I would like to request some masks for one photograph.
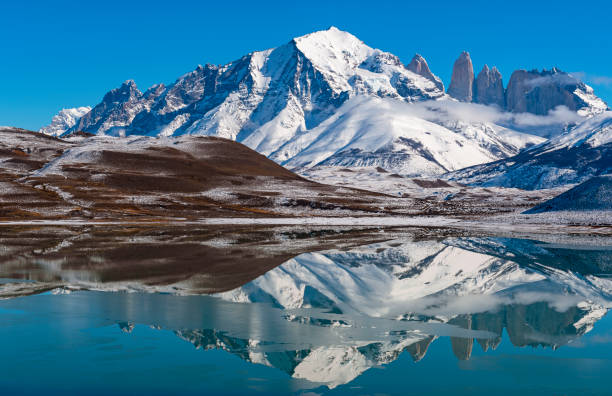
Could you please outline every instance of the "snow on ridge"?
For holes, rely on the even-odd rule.
[[[101,152],[106,150],[111,151],[120,151],[124,153],[134,153],[141,152],[155,146],[173,146],[191,153],[192,144],[190,139],[186,139],[162,136],[158,137],[142,136],[131,136],[123,137],[108,135],[100,135],[87,138],[86,143],[72,147],[64,151],[61,155],[47,163],[44,167],[33,172],[32,176],[40,176],[52,174],[63,175],[63,165],[74,162],[83,163],[94,163],[99,160]],[[202,155],[200,150],[197,155]]]
[[[600,98],[596,96],[592,87],[582,82],[583,90],[578,88],[572,93],[575,95],[585,103],[584,107],[578,110],[578,114],[582,116],[592,116],[600,114],[604,112],[609,111],[608,105]]]
[[[332,116],[315,128],[290,140],[273,153],[270,158],[290,168],[308,168],[322,164],[349,166],[379,166],[402,174],[441,174],[447,171],[498,159],[500,153],[511,156],[527,145],[540,143],[543,139],[490,124],[466,121],[461,125],[454,124],[455,130],[432,117],[435,113],[425,111],[420,107],[391,100],[361,96],[350,99]],[[497,147],[495,154],[491,147]]]
[[[604,145],[612,142],[612,111],[606,111],[586,119],[564,134],[552,139],[548,145],[546,152],[563,148],[577,147],[585,143],[593,147]]]
[[[612,111],[605,112],[587,117],[582,120],[566,132],[551,139],[516,156],[488,164],[479,165],[447,174],[448,179],[469,184],[484,186],[515,187],[530,190],[552,188],[582,183],[594,176],[609,174],[612,170]]]

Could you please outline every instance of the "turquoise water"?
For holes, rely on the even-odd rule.
[[[80,292],[69,295],[39,295],[1,302],[0,346],[3,356],[0,366],[3,394],[60,394],[85,392],[89,394],[230,394],[304,392],[310,390],[320,393],[339,394],[399,394],[445,393],[464,394],[482,393],[511,394],[609,394],[609,377],[612,366],[612,321],[609,316],[602,318],[593,330],[573,343],[555,350],[543,347],[514,347],[505,331],[499,348],[485,352],[478,346],[474,347],[469,361],[460,360],[453,354],[450,338],[443,337],[434,341],[421,361],[415,363],[407,351],[388,364],[367,370],[349,383],[332,389],[302,380],[293,379],[280,369],[246,361],[237,354],[219,349],[201,350],[177,336],[176,331],[165,327],[156,329],[143,317],[128,334],[119,325],[131,317],[128,310],[133,309],[134,297],[140,303],[154,297],[150,295],[107,294],[95,292]],[[209,305],[209,297],[193,297],[189,303],[196,306],[202,303],[202,315],[214,315],[215,304]],[[156,297],[171,300],[182,298],[165,295]],[[175,314],[158,311],[165,318]]]
[[[182,296],[153,290],[153,286],[132,281],[128,292],[117,283],[96,285],[113,291],[76,290],[75,273],[71,272],[63,286],[54,291],[0,300],[0,388],[3,394],[113,394],[117,395],[208,394],[447,394],[611,394],[609,380],[612,373],[612,320],[607,310],[612,307],[609,246],[550,244],[527,240],[492,238],[463,238],[416,240],[408,238],[334,251],[301,254],[236,289],[218,294]],[[54,267],[55,278],[62,272]]]

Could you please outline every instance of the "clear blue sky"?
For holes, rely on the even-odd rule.
[[[127,79],[134,79],[142,91],[154,83],[169,83],[198,65],[208,63],[223,64],[252,51],[278,46],[295,37],[333,25],[353,33],[368,45],[394,53],[407,63],[416,51],[428,60],[432,70],[448,85],[453,62],[462,50],[470,51],[477,72],[485,63],[498,66],[506,82],[513,69],[559,67],[565,71],[586,73],[586,79],[608,103],[612,103],[612,6],[610,1],[474,1],[331,1],[181,1],[57,1],[1,1],[0,9],[0,124],[36,129],[45,124],[61,108],[97,104],[105,92]]]

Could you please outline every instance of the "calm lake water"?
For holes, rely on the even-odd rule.
[[[0,236],[0,317],[0,394],[147,394],[357,394],[609,394],[612,371],[612,316],[606,314],[612,305],[612,244],[609,239],[582,237],[517,238],[469,235],[447,230],[314,229],[306,231],[292,228],[262,229],[84,229],[48,228],[4,230]]]

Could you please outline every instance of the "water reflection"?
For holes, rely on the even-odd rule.
[[[155,231],[130,236],[128,243],[116,235],[76,236],[36,250],[8,245],[5,251],[22,250],[11,258],[3,256],[0,266],[0,278],[5,278],[4,297],[45,291],[66,292],[82,289],[168,292],[172,294],[82,292],[58,296],[39,296],[38,300],[14,299],[1,303],[3,308],[45,313],[50,309],[65,315],[79,313],[95,319],[99,326],[115,324],[128,334],[137,325],[147,325],[169,331],[201,350],[223,350],[251,363],[273,367],[297,379],[333,388],[349,383],[372,367],[389,364],[406,352],[415,361],[426,359],[429,346],[441,337],[450,339],[451,352],[458,360],[469,360],[475,348],[496,350],[505,332],[514,347],[542,347],[554,349],[570,344],[589,332],[612,306],[612,250],[607,240],[572,240],[552,243],[529,239],[464,236],[438,230],[406,230],[383,233],[378,230],[320,230],[310,234],[286,229],[268,230],[247,237],[243,231],[216,233],[207,231],[190,235]],[[5,279],[28,280],[15,283]]]
[[[335,332],[343,332],[342,340],[352,339],[352,345],[333,344],[300,351],[290,369],[282,368],[293,376],[327,384],[332,387],[349,381],[369,367],[390,363],[406,350],[416,361],[423,358],[430,343],[437,337],[450,336],[453,354],[463,361],[470,358],[475,341],[485,350],[499,346],[504,328],[514,346],[541,346],[555,348],[569,343],[591,329],[610,307],[612,282],[602,275],[610,266],[610,252],[607,248],[551,246],[532,241],[492,238],[450,238],[439,241],[398,240],[365,246],[351,250],[304,254],[294,258],[241,287],[215,296],[229,301],[270,303],[288,312],[287,319],[311,326],[331,326]],[[195,332],[186,337],[197,345],[209,348],[217,342],[207,343]],[[268,360],[265,356],[257,358],[260,363],[274,365],[275,359]],[[239,345],[250,345],[254,340],[242,340]],[[364,329],[381,331],[376,334],[364,332]],[[412,325],[402,329],[403,323]],[[440,324],[438,328],[426,327]]]

